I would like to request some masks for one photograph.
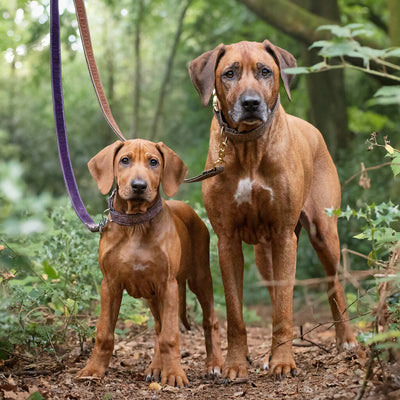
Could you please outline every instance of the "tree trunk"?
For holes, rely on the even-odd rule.
[[[348,127],[347,106],[345,97],[344,80],[344,71],[340,69],[316,74],[306,75],[306,83],[310,102],[309,117],[309,121],[319,129],[323,135],[327,144],[329,150],[333,158],[337,158],[338,149],[347,147],[350,134]],[[340,21],[340,15],[337,3],[337,0],[308,0],[308,9],[314,14],[323,17],[329,17],[337,23]],[[309,51],[307,46],[303,45],[302,58],[305,65],[313,65],[320,61],[316,48]]]
[[[163,80],[161,85],[160,92],[157,103],[151,127],[149,134],[149,140],[154,140],[157,135],[158,126],[160,119],[161,115],[166,92],[167,88],[170,78],[172,70],[173,63],[176,53],[176,52],[182,32],[183,24],[186,13],[189,6],[192,0],[186,0],[180,15],[178,22],[178,26],[175,35],[171,51],[168,58]]]
[[[388,0],[389,16],[389,23],[388,21],[389,35],[392,46],[400,46],[400,4],[399,0]]]
[[[140,133],[140,122],[139,117],[140,113],[141,77],[141,59],[140,55],[141,41],[141,22],[143,17],[144,11],[144,0],[138,0],[138,8],[137,15],[134,22],[135,24],[134,54],[135,61],[134,64],[134,75],[135,73],[133,92],[133,108],[132,119],[130,129],[130,137],[133,138],[137,137]]]

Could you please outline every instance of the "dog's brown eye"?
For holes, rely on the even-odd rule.
[[[228,70],[225,74],[226,77],[230,79],[234,77],[234,73],[233,70]]]
[[[149,163],[151,167],[155,167],[158,166],[159,163],[158,160],[153,158],[154,159],[150,159]]]
[[[120,163],[124,165],[128,165],[130,161],[128,157],[123,157],[120,161]]]
[[[262,76],[266,77],[270,75],[272,71],[266,68],[262,68],[261,72]]]

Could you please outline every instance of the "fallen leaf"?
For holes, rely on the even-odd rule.
[[[161,388],[162,388],[160,384],[156,382],[152,382],[151,384],[150,382],[149,388],[152,390],[161,390]]]

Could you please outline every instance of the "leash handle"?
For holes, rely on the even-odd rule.
[[[184,183],[192,183],[202,181],[217,175],[221,173],[225,170],[225,166],[215,166],[214,168],[207,170],[203,171],[201,174],[191,178],[188,178],[184,179]]]
[[[95,59],[91,39],[87,16],[84,0],[74,0],[75,7],[78,24],[82,42],[86,61],[92,82],[100,106],[107,122],[117,137],[122,141],[126,141],[126,139],[119,128],[113,116],[100,78]]]
[[[59,156],[60,161],[66,187],[74,209],[78,217],[91,232],[99,232],[99,225],[95,223],[88,213],[81,199],[73,171],[69,153],[65,120],[64,111],[61,65],[60,27],[58,0],[51,0],[50,7],[50,42],[51,64],[51,75],[53,104]]]

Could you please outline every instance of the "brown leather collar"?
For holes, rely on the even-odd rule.
[[[162,200],[159,194],[156,201],[147,211],[143,213],[133,214],[122,214],[114,210],[113,205],[113,200],[116,193],[116,189],[115,188],[111,195],[108,199],[109,213],[109,222],[114,222],[120,225],[127,226],[132,226],[144,223],[150,221],[161,212],[162,208]]]
[[[229,127],[219,107],[218,102],[216,94],[213,102],[213,108],[214,114],[221,128],[221,134],[223,134],[230,139],[234,141],[249,141],[257,139],[268,129],[272,122],[274,115],[275,115],[280,103],[280,97],[278,93],[278,96],[272,108],[273,109],[268,109],[268,116],[267,121],[262,123],[255,128],[249,131],[245,131],[239,132],[237,129]]]

